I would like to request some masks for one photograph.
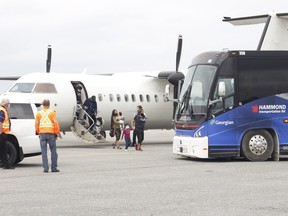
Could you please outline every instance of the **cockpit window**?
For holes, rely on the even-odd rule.
[[[54,85],[55,84],[49,83],[36,83],[36,85],[34,89],[33,93],[57,93],[56,89]]]
[[[16,83],[9,91],[9,92],[20,93],[31,93],[33,88],[35,84],[36,83]]]

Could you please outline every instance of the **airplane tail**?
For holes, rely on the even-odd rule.
[[[222,21],[231,23],[232,24],[236,26],[243,25],[248,25],[265,23],[264,29],[263,30],[262,35],[258,44],[257,50],[288,50],[288,13],[274,13],[270,14],[245,17],[235,18],[225,17]]]

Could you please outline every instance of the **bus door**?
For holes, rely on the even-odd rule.
[[[213,95],[213,99],[210,101],[210,119],[208,123],[208,131],[209,153],[210,158],[214,156],[216,157],[228,155],[237,156],[240,148],[237,143],[237,127],[238,123],[237,118],[237,110],[233,109],[235,107],[235,103],[234,78],[219,78]]]

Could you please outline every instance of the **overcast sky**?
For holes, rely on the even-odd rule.
[[[183,34],[182,58],[180,68],[187,68],[194,55],[202,52],[212,50],[220,50],[224,48],[235,49],[256,49],[263,29],[263,25],[236,27],[228,23],[222,22],[223,16],[237,17],[267,14],[271,12],[284,13],[288,12],[288,0],[265,1],[261,0],[244,0],[240,1],[224,0],[204,0],[200,1],[190,0],[44,0],[0,0],[0,27],[1,31],[0,70],[0,75],[20,75],[33,72],[45,71],[48,44],[52,44],[52,61],[51,72],[80,73],[87,67],[87,73],[100,73],[175,70],[175,59],[178,35]]]

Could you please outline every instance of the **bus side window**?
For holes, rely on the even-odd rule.
[[[227,109],[233,106],[234,106],[234,98],[235,94],[234,87],[234,80],[233,78],[229,78],[224,80],[225,84],[226,92],[225,104],[224,102],[225,106],[225,109]]]
[[[220,101],[212,105],[212,111],[211,109],[212,115],[227,109],[233,106],[234,106],[235,100],[234,95],[235,97],[234,84],[234,78],[220,78],[217,83],[217,86],[216,86],[213,98],[213,100],[216,100],[222,98],[222,101]],[[219,89],[219,87],[222,87],[222,89]],[[223,107],[224,104],[224,109]],[[221,91],[221,95],[220,93]]]

